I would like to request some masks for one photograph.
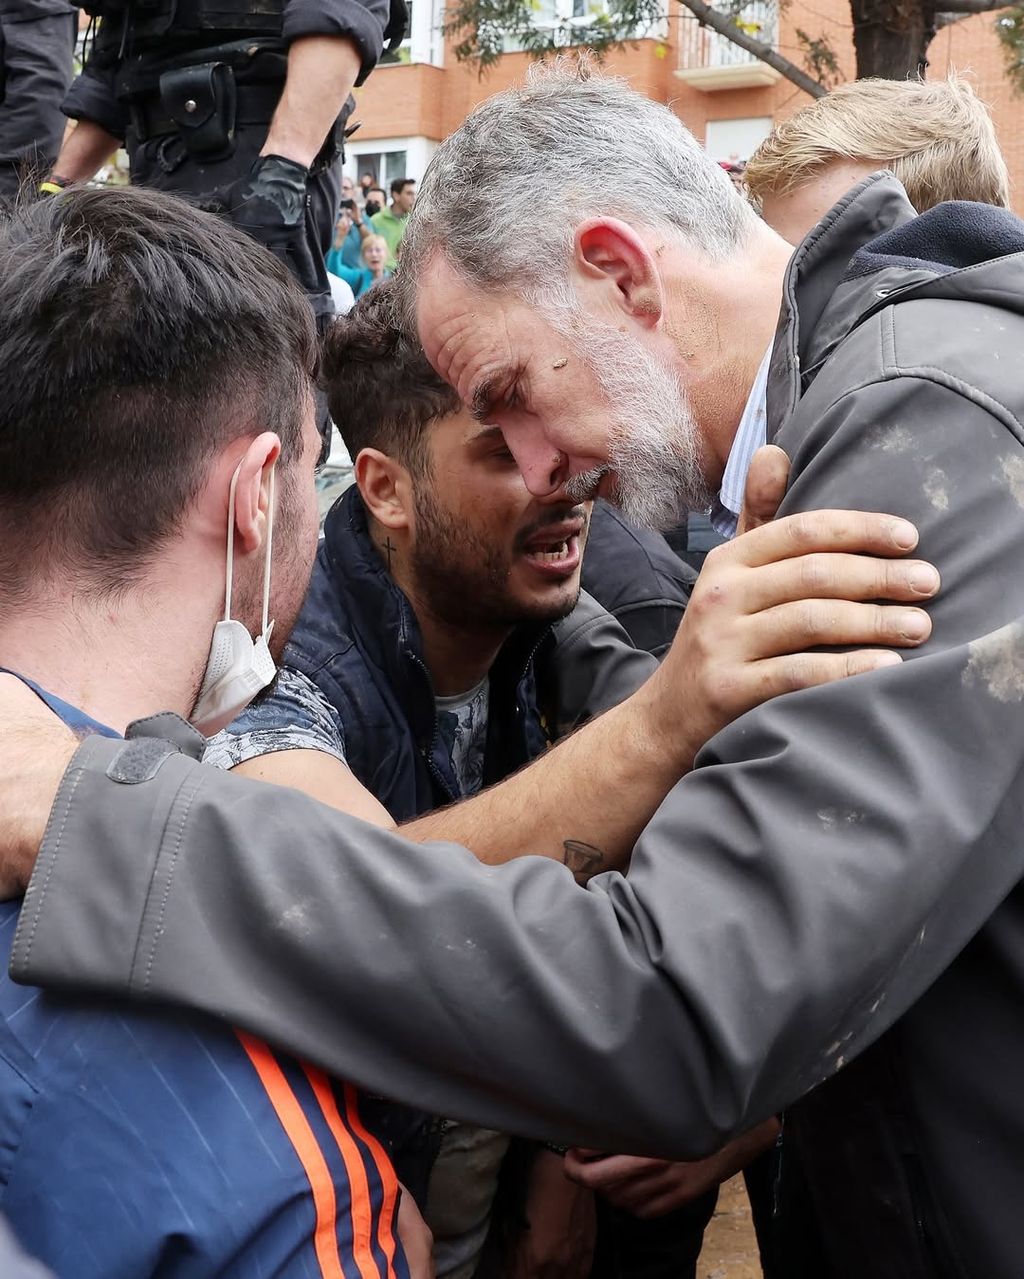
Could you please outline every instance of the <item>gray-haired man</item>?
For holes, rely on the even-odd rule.
[[[1021,989],[1018,883],[1022,872],[1024,600],[1024,387],[1019,374],[1024,226],[985,206],[945,206],[917,220],[895,180],[876,176],[845,197],[796,253],[759,223],[674,117],[619,84],[555,76],[486,103],[438,152],[406,236],[420,336],[437,369],[502,430],[533,493],[612,491],[634,515],[674,519],[680,498],[712,506],[774,334],[765,392],[767,428],[794,456],[787,511],[822,505],[896,509],[916,519],[946,578],[933,637],[915,660],[764,704],[715,737],[639,837],[628,877],[600,876],[582,891],[550,860],[526,859],[497,873],[441,848],[427,863],[392,840],[384,869],[354,848],[342,871],[323,868],[343,823],[294,799],[223,777],[212,783],[175,756],[164,756],[156,779],[128,786],[107,776],[109,753],[87,744],[61,795],[15,964],[22,977],[97,983],[189,1001],[249,1023],[358,1079],[360,1050],[373,1058],[378,1086],[481,1121],[570,1140],[593,1149],[639,1149],[675,1157],[700,1154],[808,1092],[815,1123],[794,1122],[828,1221],[834,1273],[859,1276],[975,1274],[1010,1279],[1019,1273]],[[83,848],[102,842],[134,911],[100,912]],[[572,738],[547,761],[571,804],[580,756]],[[447,195],[472,172],[479,216],[453,221]],[[358,934],[387,942],[387,955],[329,957]],[[684,625],[717,602],[697,588]],[[60,831],[78,837],[75,859],[62,855]],[[242,897],[247,919],[216,906]],[[537,802],[525,783],[519,812]],[[47,904],[56,883],[65,909]]]

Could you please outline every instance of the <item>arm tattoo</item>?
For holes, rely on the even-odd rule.
[[[563,842],[564,853],[563,862],[570,870],[579,884],[583,885],[594,875],[601,872],[605,859],[603,851],[588,843],[576,840],[567,840]]]

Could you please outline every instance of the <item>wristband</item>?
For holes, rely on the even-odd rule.
[[[57,195],[69,185],[69,180],[60,177],[56,175],[51,175],[46,180],[40,183],[38,190],[40,194],[53,195]]]

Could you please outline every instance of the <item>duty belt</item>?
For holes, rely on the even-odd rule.
[[[159,137],[180,132],[179,125],[170,114],[160,93],[132,98],[128,103],[132,127],[140,143]],[[283,82],[235,86],[235,125],[269,124],[283,91]],[[185,101],[183,110],[188,111],[190,101]]]

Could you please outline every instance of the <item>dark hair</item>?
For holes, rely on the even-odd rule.
[[[380,282],[361,297],[348,315],[333,322],[324,342],[322,377],[331,413],[353,461],[364,447],[372,447],[402,462],[414,475],[422,475],[427,467],[427,429],[434,420],[456,413],[462,403],[457,393],[434,372],[417,341],[400,331],[395,319],[394,282],[392,278]]]
[[[407,185],[415,185],[415,179],[404,177],[391,180],[390,187],[390,191],[393,196],[400,194]]]
[[[135,188],[95,189],[81,187],[35,204],[22,204],[0,220],[0,578],[7,601],[30,586],[33,574],[49,560],[77,577],[86,590],[117,590],[137,580],[154,549],[174,530],[201,488],[208,462],[231,440],[270,429],[282,437],[283,460],[299,452],[316,360],[316,335],[308,301],[283,266],[240,230],[171,196]]]

